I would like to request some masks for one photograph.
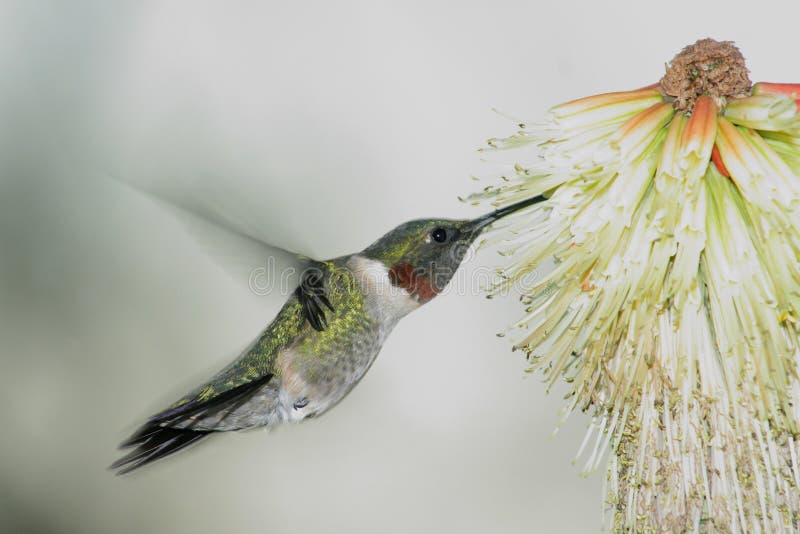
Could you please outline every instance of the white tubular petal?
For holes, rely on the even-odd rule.
[[[554,123],[564,130],[589,127],[609,122],[619,123],[657,103],[662,102],[663,98],[657,89],[645,89],[644,90],[598,95],[562,104],[551,109],[551,116]]]
[[[727,105],[724,116],[735,124],[753,129],[769,131],[780,131],[791,130],[798,127],[797,109],[795,101],[784,95],[774,94],[762,94],[733,100]]]

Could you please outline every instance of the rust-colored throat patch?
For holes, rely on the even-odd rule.
[[[404,289],[421,303],[427,302],[437,295],[440,291],[431,282],[428,278],[416,270],[410,263],[401,262],[394,265],[389,271],[389,276],[390,280],[393,285]]]

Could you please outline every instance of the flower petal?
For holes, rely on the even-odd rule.
[[[752,91],[754,95],[765,94],[780,94],[785,95],[794,100],[797,105],[798,111],[800,111],[800,84],[790,83],[776,83],[760,82],[755,84]]]
[[[716,120],[718,112],[717,106],[709,96],[702,96],[697,101],[693,112],[684,130],[679,155],[679,165],[682,171],[695,179],[704,175],[710,158],[716,136],[717,124]]]
[[[791,130],[800,126],[800,119],[797,114],[797,107],[793,99],[781,94],[761,94],[729,101],[724,113],[725,117],[735,124],[759,130],[774,131]]]
[[[568,102],[551,108],[550,112],[553,120],[560,128],[567,129],[583,128],[597,125],[611,121],[623,120],[655,104],[663,101],[663,97],[657,89],[643,89],[634,91],[611,93],[593,96]]]
[[[611,139],[611,146],[619,149],[620,161],[623,165],[639,157],[653,142],[656,134],[668,124],[674,114],[674,110],[671,104],[664,102],[653,105],[630,119],[615,132]]]

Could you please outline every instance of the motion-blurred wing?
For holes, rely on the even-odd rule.
[[[253,223],[245,213],[236,213],[235,208],[225,205],[222,199],[205,199],[194,193],[164,193],[141,189],[129,183],[119,182],[131,191],[144,196],[160,206],[179,222],[181,226],[198,246],[241,287],[260,295],[272,294],[287,298],[300,282],[300,276],[311,261],[305,256],[270,244],[258,236],[268,233],[253,227]],[[219,207],[210,203],[219,200]]]

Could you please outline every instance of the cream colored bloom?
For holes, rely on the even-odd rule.
[[[516,165],[514,178],[472,197],[500,206],[541,193],[550,198],[511,218],[494,236],[507,245],[509,261],[495,290],[503,290],[552,257],[556,266],[524,294],[525,313],[514,329],[535,370],[542,371],[549,386],[564,378],[571,385],[568,409],[590,411],[594,422],[581,451],[588,471],[596,468],[609,449],[608,508],[614,528],[662,531],[786,531],[800,529],[800,399],[798,319],[800,315],[800,121],[797,85],[758,84],[744,94],[740,83],[731,94],[704,89],[700,96],[664,96],[663,85],[581,99],[552,108],[544,123],[489,144],[497,149],[527,150],[531,158]]]

